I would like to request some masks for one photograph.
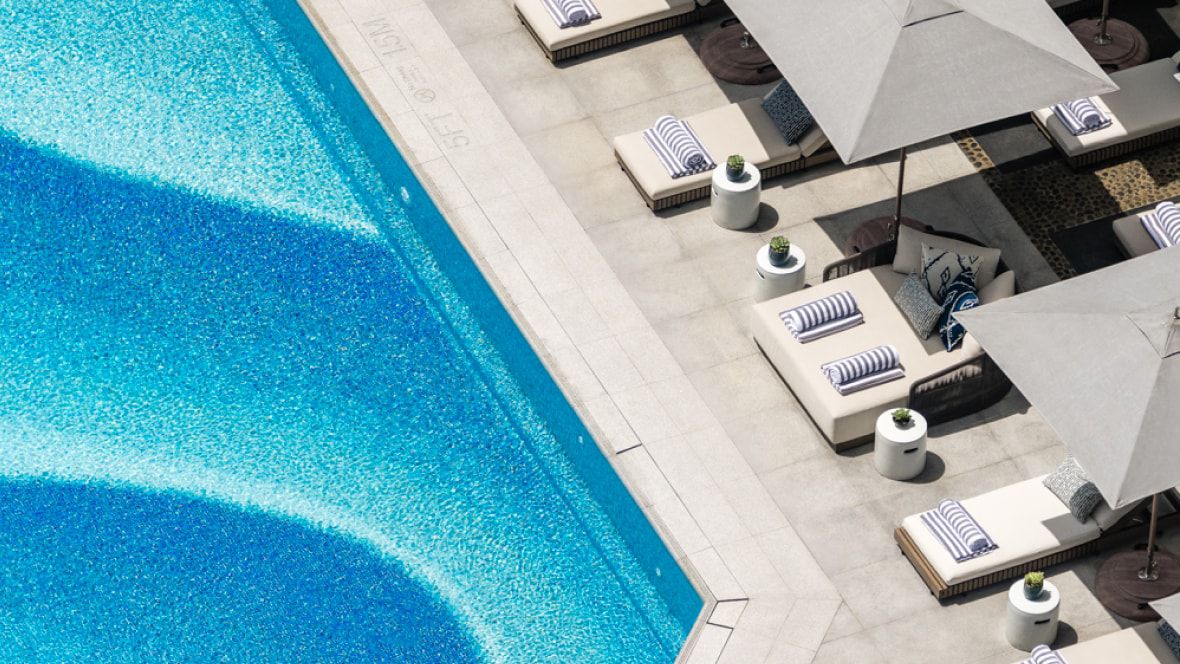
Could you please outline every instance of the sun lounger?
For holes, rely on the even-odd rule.
[[[709,153],[722,163],[729,154],[740,154],[749,163],[759,168],[764,182],[768,179],[837,158],[822,131],[815,125],[795,144],[787,144],[762,106],[761,97],[731,104],[685,118]],[[708,197],[714,172],[710,171],[684,177],[672,178],[643,138],[642,131],[614,138],[613,145],[616,158],[650,208],[657,210]]]
[[[1073,136],[1049,107],[1034,111],[1031,118],[1072,167],[1085,166],[1127,154],[1180,137],[1180,81],[1175,80],[1176,62],[1171,58],[1163,58],[1111,74],[1111,79],[1119,86],[1119,90],[1094,98],[1095,105],[1112,120],[1110,127],[1077,136]]]
[[[1140,510],[1143,502],[1113,511],[1103,502],[1085,523],[1078,522],[1065,504],[1043,485],[1043,475],[960,501],[964,507],[997,544],[997,548],[986,555],[958,563],[922,522],[917,514],[907,517],[895,532],[895,540],[933,594],[942,599],[980,588],[1075,558],[1131,539],[1146,532]],[[1169,497],[1168,515],[1164,517],[1170,522],[1176,516],[1174,499]]]
[[[1133,258],[1159,250],[1159,247],[1144,228],[1139,216],[1154,209],[1155,203],[1127,213],[1125,216],[1115,219],[1112,223],[1113,230],[1120,249],[1128,258]],[[1168,199],[1180,205],[1180,196]]]
[[[829,266],[826,276],[838,276],[814,287],[753,305],[750,322],[754,340],[831,445],[838,451],[872,440],[876,420],[882,411],[899,407],[914,407],[933,425],[992,405],[1006,394],[1011,385],[969,334],[963,345],[948,353],[936,333],[926,340],[919,337],[892,299],[908,274],[895,271],[892,264],[897,244],[896,240]],[[846,290],[853,295],[863,316],[863,324],[802,344],[792,336],[780,317],[782,311]],[[823,364],[884,344],[893,345],[899,354],[905,377],[846,395],[838,394],[820,368]],[[982,290],[984,303],[1010,295],[1015,291],[1015,279],[1009,274],[999,285],[1007,285],[993,297],[991,290]],[[998,274],[1008,271],[1000,264]],[[923,234],[913,236],[920,243]]]
[[[1147,622],[1059,649],[1058,651],[1068,664],[1171,664],[1180,664],[1158,632],[1158,622]]]
[[[515,0],[514,6],[519,19],[551,61],[556,62],[672,29],[692,24],[725,14],[728,10],[721,0],[716,0],[702,7],[696,0],[594,0],[602,17],[584,25],[560,29],[540,0]]]

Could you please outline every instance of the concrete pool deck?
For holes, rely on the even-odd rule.
[[[928,508],[944,497],[965,497],[1051,470],[1064,456],[1060,442],[1015,390],[998,407],[931,430],[932,461],[918,483],[897,483],[876,475],[866,446],[840,456],[833,453],[755,347],[745,329],[755,250],[773,234],[785,234],[808,252],[808,280],[814,284],[856,222],[891,209],[896,165],[886,158],[851,167],[836,163],[774,181],[763,193],[763,217],[754,232],[725,231],[711,223],[707,203],[652,214],[615,163],[608,139],[646,126],[661,113],[689,114],[760,94],[766,89],[718,84],[703,68],[693,48],[716,21],[554,67],[517,22],[508,0],[301,0],[328,41],[596,437],[599,444],[707,600],[705,620],[698,622],[681,660],[695,662],[1013,662],[1022,658],[1003,639],[1004,584],[939,605],[892,542],[892,530],[906,514]],[[945,138],[914,149],[907,165],[907,214],[1001,247],[1025,290],[1056,281],[1056,276],[954,143]],[[1121,625],[1102,609],[1090,591],[1098,557],[1051,569],[1050,577],[1063,592],[1061,644],[1115,630]]]

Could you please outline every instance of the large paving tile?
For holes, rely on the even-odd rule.
[[[457,46],[468,64],[488,90],[502,90],[523,79],[548,77],[554,74],[553,66],[543,55],[531,38],[523,29],[488,36]]]
[[[563,69],[562,73],[585,107],[595,113],[601,113],[633,105],[648,100],[673,94],[709,83],[713,80],[683,38],[674,34],[654,41],[636,44],[626,50],[579,62],[577,66]]]
[[[429,7],[452,42],[457,46],[486,38],[490,35],[500,35],[521,29],[521,25],[512,9],[506,5],[482,0],[432,0]]]
[[[594,114],[595,121],[605,136],[612,139],[619,136],[643,130],[651,126],[658,117],[665,115],[671,115],[682,118],[723,106],[730,103],[714,84],[710,82],[683,91],[634,104],[613,110]]]
[[[560,77],[553,73],[541,77],[519,79],[502,88],[493,88],[489,91],[514,129],[522,136],[526,137],[556,127],[563,127],[557,131],[556,136],[579,137],[581,133],[565,130],[564,126],[579,120],[584,120],[592,127],[585,110]],[[577,144],[564,144],[566,150],[577,150]]]
[[[655,326],[658,333],[685,372],[690,373],[757,353],[756,345],[733,318],[729,310],[723,306],[714,306],[687,315],[662,321]]]
[[[755,472],[762,475],[791,464],[823,454],[832,454],[830,448],[799,407],[777,407],[724,419],[722,424],[739,450]]]
[[[784,407],[789,403],[790,395],[760,354],[720,364],[710,368],[690,374],[690,378],[705,401],[715,414],[722,413],[732,416],[739,416],[778,407]]]
[[[600,162],[592,169],[580,172],[573,168],[555,183],[565,201],[583,227],[588,229],[622,219],[648,213],[646,205],[627,177],[621,170],[611,153],[610,159],[605,163]]]
[[[924,611],[939,608],[939,603],[919,580],[911,564],[898,552],[894,556],[835,575],[831,578],[850,610],[856,624],[868,629],[897,620],[902,620]]]
[[[583,175],[615,163],[613,155],[597,128],[587,119],[560,125],[524,138],[525,143],[536,160],[555,183],[565,198],[566,189],[562,181],[579,175]]]
[[[587,232],[615,273],[621,275],[684,260],[683,252],[675,236],[664,226],[647,214],[643,213],[588,229]]]
[[[622,275],[620,279],[640,309],[651,323],[655,324],[719,306],[723,303],[708,282],[691,263],[681,261],[656,266]]]
[[[873,663],[885,662],[884,655],[871,637],[864,633],[858,633],[821,644],[814,659],[812,664],[846,664],[854,662]]]

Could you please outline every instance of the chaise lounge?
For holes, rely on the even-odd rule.
[[[519,19],[551,62],[556,62],[724,15],[728,10],[721,0],[605,0],[594,0],[602,17],[581,26],[560,29],[546,10],[542,0],[515,0],[514,7]]]
[[[894,536],[901,550],[933,594],[940,600],[977,589],[1132,540],[1145,535],[1147,518],[1144,501],[1114,511],[1102,501],[1084,524],[1073,517],[1068,506],[1042,484],[1045,476],[1039,476],[961,501],[962,505],[1000,547],[985,555],[958,563],[924,525],[917,514],[905,518]],[[1160,519],[1161,524],[1175,520],[1177,506],[1175,494],[1165,494],[1168,514]]]
[[[1094,98],[1096,106],[1113,121],[1109,127],[1077,136],[1071,134],[1049,107],[1032,112],[1034,123],[1074,169],[1121,156],[1180,137],[1180,81],[1175,78],[1180,57],[1179,52],[1171,58],[1165,58],[1113,73],[1110,77],[1119,86],[1119,90]]]
[[[763,182],[771,178],[832,160],[838,156],[817,124],[807,130],[797,142],[788,144],[762,106],[763,98],[753,98],[684,118],[691,126],[710,155],[723,161],[728,154],[739,154],[760,170]],[[709,197],[713,172],[709,171],[673,179],[644,139],[641,131],[614,138],[613,145],[616,158],[651,210],[658,210]]]
[[[889,408],[910,407],[923,414],[930,424],[948,421],[990,406],[1003,398],[1012,385],[969,334],[958,348],[948,353],[936,335],[924,340],[917,335],[892,298],[914,267],[907,263],[920,260],[922,242],[954,251],[980,251],[980,244],[966,237],[950,233],[925,234],[903,226],[898,239],[827,266],[822,284],[754,305],[751,317],[753,339],[836,452],[872,440],[878,415]],[[802,345],[792,337],[779,316],[785,310],[845,290],[853,294],[864,317],[864,324]],[[892,344],[899,354],[906,377],[844,396],[835,391],[820,368],[822,364],[882,344]],[[1015,294],[1016,278],[997,256],[996,275],[990,282],[980,282],[979,296],[982,304]]]
[[[1113,230],[1120,250],[1129,258],[1133,258],[1156,251],[1160,248],[1148,233],[1140,220],[1140,215],[1150,211],[1156,206],[1152,204],[1132,211],[1112,222]],[[1167,199],[1180,205],[1180,196]]]

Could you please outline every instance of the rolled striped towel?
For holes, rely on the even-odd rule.
[[[899,366],[899,357],[895,348],[888,345],[883,345],[825,364],[821,368],[833,384],[845,384],[868,375],[885,371]]]
[[[1180,245],[1180,207],[1169,201],[1164,201],[1157,205],[1153,211],[1140,215],[1140,221],[1146,231],[1160,249]]]
[[[714,169],[716,165],[688,123],[671,116],[661,116],[651,128],[644,130],[643,135],[645,140],[655,153],[672,178],[677,178]]]
[[[1076,136],[1096,131],[1110,126],[1112,122],[1093,102],[1090,97],[1057,104],[1052,107],[1054,113],[1066,127],[1071,134]]]
[[[958,563],[981,556],[998,548],[996,544],[958,501],[943,500],[935,509],[921,514],[920,519],[923,523],[948,551]]]
[[[805,343],[854,326],[863,322],[863,317],[853,296],[849,291],[842,291],[780,312],[780,318],[788,328],[794,338],[801,342]]]
[[[1058,651],[1053,650],[1047,645],[1042,644],[1034,647],[1029,658],[1023,661],[1021,664],[1068,664]]]
[[[544,6],[560,29],[585,25],[596,19],[602,18],[592,0],[541,0]]]

